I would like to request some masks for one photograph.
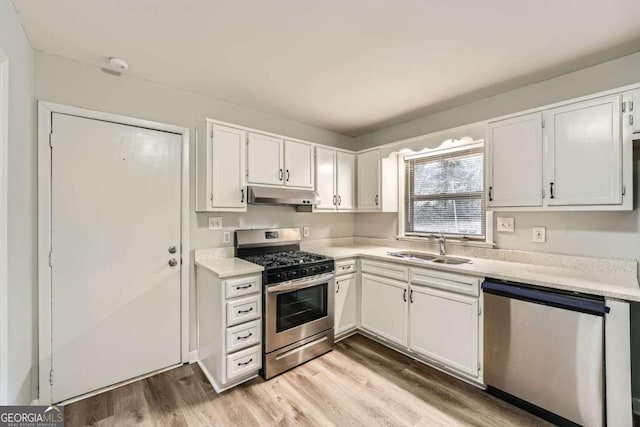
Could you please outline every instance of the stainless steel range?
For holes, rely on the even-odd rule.
[[[280,229],[240,230],[235,232],[236,256],[264,267],[263,278],[263,302],[264,322],[263,361],[261,374],[266,380],[331,350],[334,345],[334,262],[331,258],[321,255],[300,251],[301,234],[299,228],[284,228]]]

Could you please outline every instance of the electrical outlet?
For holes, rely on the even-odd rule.
[[[544,227],[534,226],[533,229],[533,233],[532,240],[533,242],[542,243],[546,242],[546,228]]]
[[[209,223],[208,224],[208,228],[210,231],[217,230],[221,230],[222,228],[222,218],[220,217],[209,217],[208,219]]]
[[[514,218],[508,218],[498,217],[497,220],[497,231],[502,232],[506,232],[513,233],[514,231]]]
[[[309,237],[310,233],[309,227],[303,227],[303,237]]]
[[[227,231],[223,232],[223,243],[231,243],[231,232]]]

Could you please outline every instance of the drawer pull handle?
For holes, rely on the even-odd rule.
[[[244,340],[249,338],[252,337],[253,334],[250,332],[249,331],[248,335],[244,336],[239,336],[238,335],[237,340]]]
[[[406,302],[407,300],[406,296],[407,292],[406,288],[403,293],[403,301]]]
[[[248,289],[252,287],[254,285],[252,284],[247,284],[249,285],[240,286],[236,286],[236,289],[239,290]]]
[[[241,363],[243,362],[238,362],[237,365],[240,366],[245,366],[253,362],[253,361],[252,357],[249,361],[245,362]]]
[[[253,311],[253,307],[250,308],[246,310],[238,310],[238,313],[241,314],[249,313],[249,312]]]

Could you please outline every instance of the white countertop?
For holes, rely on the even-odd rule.
[[[347,258],[364,257],[405,264],[410,266],[430,268],[436,270],[456,272],[482,277],[487,277],[523,283],[545,287],[589,294],[630,301],[640,301],[640,287],[637,280],[613,280],[605,275],[591,272],[568,268],[552,267],[506,261],[472,258],[472,263],[455,265],[440,264],[404,259],[388,255],[388,252],[398,252],[404,250],[399,248],[378,246],[358,245],[349,245],[345,246],[331,246],[314,248],[314,252],[328,256],[338,260]]]
[[[262,272],[264,269],[263,267],[249,262],[239,258],[233,258],[229,257],[225,258],[200,258],[196,257],[196,265],[207,269],[213,272],[220,278],[225,278],[229,277]]]

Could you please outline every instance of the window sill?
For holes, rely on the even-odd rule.
[[[496,243],[492,242],[483,241],[463,240],[455,239],[451,238],[446,238],[446,245],[461,246],[473,247],[486,248],[494,248]],[[430,237],[404,236],[397,236],[396,240],[402,241],[417,242],[426,242],[436,244],[438,243],[438,238]]]

